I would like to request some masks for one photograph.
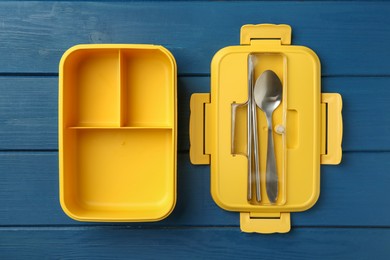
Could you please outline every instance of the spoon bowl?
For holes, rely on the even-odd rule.
[[[255,85],[254,96],[255,101],[258,107],[262,110],[267,114],[272,114],[274,110],[278,107],[281,102],[282,96],[282,85],[280,80],[276,74],[272,70],[268,70],[263,72],[257,80]]]
[[[269,200],[272,204],[276,202],[278,194],[278,178],[274,148],[273,135],[273,127],[272,116],[275,109],[280,105],[282,97],[282,90],[283,92],[282,84],[278,76],[271,70],[267,70],[262,73],[260,77],[256,81],[254,91],[254,99],[256,104],[266,115],[267,120],[268,124],[268,138],[267,153],[266,176],[266,189]]]

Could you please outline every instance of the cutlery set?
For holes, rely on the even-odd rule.
[[[282,84],[279,78],[273,70],[266,70],[254,81],[254,74],[256,63],[256,56],[253,54],[248,54],[248,101],[244,104],[239,104],[233,103],[232,110],[232,153],[234,153],[234,144],[235,128],[236,112],[237,106],[245,105],[247,108],[247,155],[248,160],[247,165],[247,198],[248,202],[252,201],[255,193],[255,198],[258,203],[262,201],[261,194],[261,187],[260,182],[261,178],[259,154],[259,141],[257,115],[258,108],[266,115],[267,121],[267,129],[268,135],[266,169],[266,192],[269,200],[272,204],[276,203],[278,196],[278,176],[276,164],[274,143],[273,138],[273,125],[272,116],[275,109],[280,105],[282,98]],[[254,193],[252,187],[255,186],[255,191]]]

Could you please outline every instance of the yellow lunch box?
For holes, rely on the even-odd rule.
[[[173,209],[176,201],[176,151],[177,147],[176,90],[176,63],[170,52],[161,46],[147,45],[108,44],[100,45],[78,45],[68,50],[63,56],[60,63],[59,90],[59,154],[60,176],[60,200],[63,210],[72,218],[81,221],[156,221],[167,217]]]
[[[337,164],[341,162],[342,120],[341,114],[342,102],[340,94],[321,94],[321,76],[319,59],[314,52],[305,47],[291,45],[291,28],[287,25],[256,24],[241,27],[241,45],[226,47],[216,53],[211,64],[211,93],[198,93],[191,96],[190,135],[190,159],[193,164],[210,164],[211,174],[211,193],[215,202],[224,210],[240,212],[241,231],[263,233],[286,232],[290,231],[290,212],[306,210],[316,203],[320,190],[320,164]],[[174,207],[176,199],[177,102],[176,91],[176,64],[173,56],[164,47],[155,45],[101,44],[97,45],[78,45],[68,50],[61,59],[59,78],[59,151],[60,173],[60,203],[66,214],[79,221],[158,221],[168,216]],[[280,81],[282,93],[279,105],[272,115],[272,135],[268,135],[268,123],[264,112],[253,104],[253,91],[258,79],[271,70]],[[274,200],[269,197],[269,178],[267,174],[269,143],[271,136],[274,141],[275,166],[277,181],[277,195]],[[256,146],[257,156],[247,155]],[[254,161],[259,172],[253,173]],[[250,136],[256,132],[256,143]],[[260,192],[250,197],[247,193]]]

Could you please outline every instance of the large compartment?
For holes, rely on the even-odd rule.
[[[64,204],[69,211],[77,214],[77,218],[94,219],[106,216],[117,219],[143,219],[159,218],[170,212],[174,199],[173,195],[175,188],[174,174],[167,174],[174,172],[175,168],[173,157],[172,134],[172,129],[132,129],[72,128],[67,130],[66,142],[72,144],[64,148],[64,157],[67,163],[64,167],[63,191],[65,195]]]

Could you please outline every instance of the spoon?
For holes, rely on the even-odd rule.
[[[282,97],[282,85],[280,80],[276,74],[272,70],[267,70],[262,73],[260,77],[256,80],[254,92],[254,99],[256,104],[266,115],[267,120],[268,124],[268,139],[267,152],[266,175],[266,189],[268,197],[271,203],[275,203],[277,199],[278,193],[278,178],[276,166],[273,137],[273,129],[272,116],[275,109],[280,105]]]

